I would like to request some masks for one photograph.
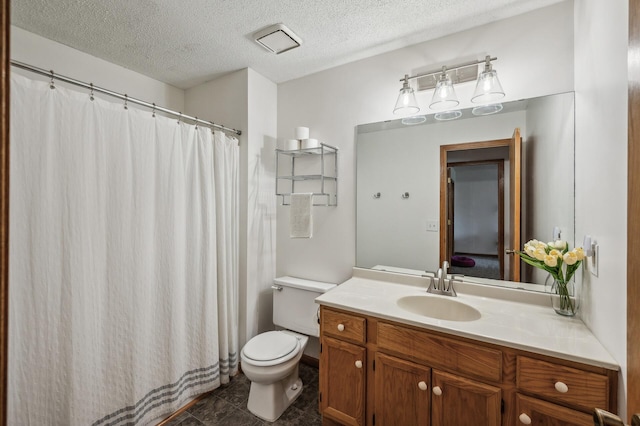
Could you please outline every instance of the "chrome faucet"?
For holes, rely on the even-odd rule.
[[[430,284],[427,290],[430,293],[450,296],[455,297],[457,296],[453,285],[454,281],[461,281],[458,276],[452,276],[448,278],[447,272],[449,265],[448,261],[444,260],[442,266],[433,276],[427,275],[422,276],[430,278]]]
[[[437,275],[438,279],[438,286],[440,290],[444,290],[445,288],[447,276],[447,272],[449,265],[448,261],[444,260],[442,264],[442,267],[438,269]]]

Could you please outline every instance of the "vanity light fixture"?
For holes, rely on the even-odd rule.
[[[442,72],[439,77],[433,95],[431,102],[429,106],[432,109],[443,110],[449,110],[456,107],[459,103],[451,79],[447,73],[447,69],[444,65],[442,68]]]
[[[496,71],[492,69],[491,60],[492,60],[488,54],[485,59],[485,66],[483,72],[479,75],[474,93],[471,99],[472,103],[491,104],[505,97],[505,93],[498,79]]]
[[[498,59],[487,54],[484,60],[473,61],[452,66],[444,66],[439,69],[410,76],[407,74],[400,80],[403,84],[394,108],[394,114],[415,115],[420,111],[413,88],[409,84],[410,80],[419,79],[418,89],[423,90],[435,88],[429,108],[433,110],[440,110],[433,116],[437,120],[450,120],[458,118],[463,115],[460,111],[455,109],[459,104],[454,88],[454,84],[470,81],[477,80],[476,87],[471,101],[475,103],[482,103],[471,111],[475,115],[487,115],[497,113],[503,109],[502,104],[495,102],[506,95],[497,77],[497,73],[492,67],[491,62]],[[478,76],[477,69],[480,64],[484,64],[484,69]]]
[[[406,74],[403,80],[403,85],[398,96],[393,112],[396,114],[414,114],[420,111],[418,106],[417,101],[414,90],[409,84],[409,76]]]

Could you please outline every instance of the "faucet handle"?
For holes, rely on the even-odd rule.
[[[446,291],[450,293],[450,295],[454,296],[456,298],[457,294],[454,287],[454,282],[463,282],[463,279],[464,275],[458,274],[452,274],[448,280],[448,284],[446,288]]]

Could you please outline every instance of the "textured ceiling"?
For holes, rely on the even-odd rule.
[[[293,79],[339,65],[526,12],[555,3],[559,0],[264,0],[13,0],[12,5],[12,24],[29,31],[170,84],[185,89],[233,71],[249,67],[277,83]],[[254,32],[275,23],[283,23],[302,38],[303,46],[277,56],[268,52],[251,40]]]

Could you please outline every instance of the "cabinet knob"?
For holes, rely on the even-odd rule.
[[[345,327],[343,324],[338,324],[337,328],[340,332],[344,331]]]
[[[361,369],[363,365],[361,360],[357,360],[356,362],[355,360],[355,364],[356,368]]]
[[[532,423],[532,421],[530,417],[527,414],[523,413],[521,415],[520,413],[519,419],[522,424],[524,424],[528,425]]]
[[[554,384],[556,390],[561,393],[567,393],[569,389],[567,385],[564,383],[559,381]]]
[[[434,386],[432,390],[433,393],[438,396],[442,395],[442,389],[438,386]]]
[[[419,389],[423,391],[427,390],[427,383],[426,385],[425,381],[420,381],[418,384]]]

